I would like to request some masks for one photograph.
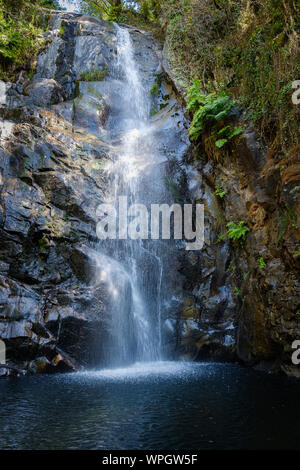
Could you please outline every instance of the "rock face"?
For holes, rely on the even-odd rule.
[[[102,169],[111,159],[109,128],[110,111],[117,101],[111,94],[111,83],[117,83],[114,66],[117,54],[115,25],[87,16],[57,12],[53,15],[47,32],[48,46],[39,56],[35,76],[30,81],[21,73],[17,83],[1,83],[0,199],[0,336],[6,344],[7,364],[13,368],[0,369],[2,375],[15,374],[21,369],[25,373],[48,373],[70,371],[102,364],[109,335],[107,319],[110,300],[103,286],[97,283],[97,266],[92,255],[97,247],[96,226],[96,209],[103,200],[108,186],[107,173]],[[153,101],[153,107],[162,104],[160,113],[154,118],[157,122],[159,145],[164,146],[165,154],[172,154],[177,148],[180,155],[184,155],[188,146],[187,127],[182,111],[161,73],[158,49],[152,37],[131,27],[130,32],[135,48],[135,58],[138,63],[145,88],[149,92],[158,76],[160,83],[160,93]],[[168,103],[161,99],[168,89]],[[97,82],[92,76],[97,71]],[[171,134],[175,136],[170,147]]]
[[[299,250],[300,229],[299,208],[299,154],[292,156],[285,161],[267,157],[266,148],[253,129],[245,128],[243,135],[224,151],[212,152],[204,134],[202,145],[191,152],[190,167],[190,189],[192,200],[205,204],[206,234],[206,243],[203,250],[186,256],[182,263],[186,284],[185,289],[191,294],[186,298],[182,316],[187,319],[182,345],[187,355],[196,359],[239,360],[246,364],[267,370],[282,371],[298,377],[297,367],[292,365],[292,342],[300,337],[299,306],[300,293],[299,272],[300,255]],[[228,237],[228,223],[243,221],[249,228],[244,244],[234,243]],[[228,122],[243,125],[238,110],[228,118]]]
[[[0,83],[0,335],[5,342],[8,368],[0,368],[0,375],[65,372],[102,364],[109,332],[107,322],[109,299],[101,284],[96,283],[98,266],[93,262],[93,252],[97,248],[96,225],[96,208],[103,200],[109,183],[103,167],[110,159],[110,144],[107,134],[110,111],[114,105],[108,92],[109,85],[114,79],[114,60],[116,56],[116,30],[112,24],[86,16],[55,12],[47,34],[49,44],[39,57],[35,77],[29,81],[21,73],[17,83]],[[179,244],[180,261],[169,267],[173,277],[183,281],[184,295],[163,283],[167,300],[162,307],[162,332],[166,355],[197,360],[240,360],[247,364],[295,373],[291,366],[292,342],[300,336],[299,319],[299,281],[296,274],[300,262],[299,249],[299,163],[296,155],[282,164],[266,155],[266,149],[253,130],[248,128],[230,149],[215,156],[204,143],[200,150],[191,148],[187,136],[188,123],[171,87],[176,87],[165,58],[160,62],[158,49],[152,37],[131,27],[131,35],[142,78],[149,90],[155,84],[151,113],[157,126],[158,146],[164,149],[168,163],[166,190],[179,202],[203,203],[205,207],[205,245],[202,251],[186,251],[183,244]],[[250,229],[244,245],[233,244],[227,237],[226,223],[244,221]],[[89,81],[94,70],[103,73],[100,81]],[[227,192],[222,198],[215,193],[218,186]],[[237,111],[230,119],[238,122],[241,114]]]
[[[21,73],[17,84],[2,84],[1,110],[2,126],[0,154],[1,189],[0,232],[1,243],[0,254],[0,337],[5,341],[8,364],[30,373],[71,371],[100,362],[104,335],[105,296],[100,287],[94,285],[87,246],[95,242],[96,207],[102,200],[106,182],[101,167],[107,158],[107,144],[101,138],[108,111],[108,105],[102,95],[96,92],[94,83],[80,82],[80,74],[95,68],[107,66],[115,51],[113,26],[90,18],[62,13],[53,16],[47,35],[51,43],[39,57],[36,74],[32,80],[25,79]],[[4,374],[15,374],[13,369],[2,369]],[[92,40],[95,47],[89,47]]]

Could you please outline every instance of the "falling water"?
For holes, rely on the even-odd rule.
[[[96,256],[96,262],[98,266],[98,282],[105,284],[110,296],[110,338],[106,350],[107,357],[106,364],[115,366],[136,361],[153,361],[161,358],[161,299],[163,264],[155,241],[146,244],[141,240],[124,239],[120,241],[108,240],[101,242],[99,251]],[[149,119],[150,109],[150,93],[144,89],[134,57],[133,47],[128,29],[115,25],[117,32],[117,59],[115,67],[117,82],[117,104],[111,114],[110,125],[112,132],[112,162],[106,169],[110,177],[110,189],[105,202],[114,203],[117,210],[119,196],[127,196],[128,206],[141,203],[149,207],[154,198],[158,200],[161,194],[153,194],[153,181],[157,181],[161,178],[159,166],[164,160],[155,149],[155,128]],[[159,193],[163,193],[163,183],[157,185]]]

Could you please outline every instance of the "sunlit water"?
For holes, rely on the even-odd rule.
[[[59,6],[65,10],[69,12],[80,12],[81,0],[58,0]]]
[[[190,450],[213,449],[265,449],[299,448],[300,416],[299,402],[300,384],[288,378],[268,375],[229,364],[202,364],[158,362],[147,364],[137,364],[129,368],[55,376],[35,376],[16,379],[4,379],[0,381],[0,449],[121,449]]]

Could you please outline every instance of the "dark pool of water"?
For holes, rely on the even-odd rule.
[[[300,383],[284,377],[268,375],[228,364],[197,364],[165,362],[145,365],[141,364],[127,369],[54,376],[38,376],[0,380],[0,449],[128,449],[165,450],[240,449],[281,449],[300,448]]]

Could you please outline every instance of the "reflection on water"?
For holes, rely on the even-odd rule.
[[[0,381],[1,410],[0,415],[0,449],[138,449],[173,450],[287,448],[299,448],[300,412],[298,403],[300,390],[300,384],[288,378],[268,375],[227,364],[200,364],[159,362],[145,365],[140,363],[126,369],[116,369],[57,376],[38,376],[15,379],[4,379]]]

